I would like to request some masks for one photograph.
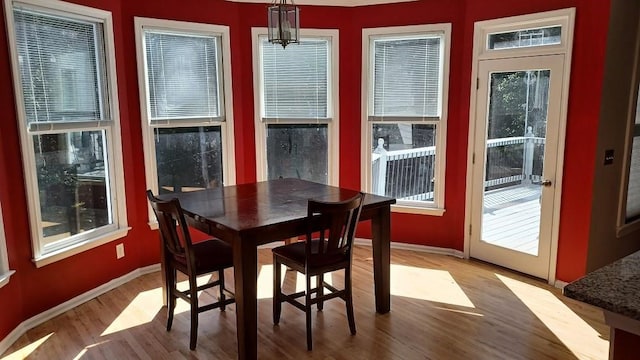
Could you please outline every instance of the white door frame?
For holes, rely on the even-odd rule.
[[[473,159],[475,147],[476,119],[478,66],[480,60],[558,54],[564,55],[564,64],[561,94],[561,105],[558,132],[558,154],[564,154],[565,148],[566,128],[573,35],[575,16],[575,8],[564,9],[521,16],[476,22],[474,26],[474,43],[470,89],[469,125],[468,142],[464,234],[464,258],[470,258],[470,235],[472,219],[473,169]],[[487,49],[487,36],[492,33],[534,28],[558,25],[562,27],[560,44],[547,46],[501,50]],[[563,173],[564,156],[559,156],[556,166],[555,193],[553,201],[556,209],[553,213],[551,235],[551,247],[549,262],[548,282],[556,286],[556,278],[557,256]]]

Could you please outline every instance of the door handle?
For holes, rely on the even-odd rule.
[[[552,181],[547,179],[546,179],[539,182],[534,182],[534,184],[540,185],[546,187],[550,187],[552,185]]]

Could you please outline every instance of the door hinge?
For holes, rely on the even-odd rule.
[[[475,153],[473,153],[472,156],[472,164],[475,164]]]
[[[472,226],[470,223],[469,228],[469,235],[472,235]]]
[[[476,87],[477,91],[479,88],[479,78],[477,78]]]

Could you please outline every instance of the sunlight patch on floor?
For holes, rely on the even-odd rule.
[[[474,305],[448,271],[436,270],[393,264],[391,264],[391,293],[392,295],[436,302],[447,304],[474,308]]]
[[[156,288],[151,290],[140,292],[108,326],[100,336],[103,336],[151,322],[157,314],[162,309],[162,292],[161,288]],[[177,303],[180,304],[181,300]]]
[[[296,288],[295,292],[300,292],[306,290],[306,280],[305,275],[296,271],[292,270],[288,270],[287,273],[296,273]],[[324,276],[324,282],[329,284],[333,286],[332,273],[326,273]],[[316,278],[314,275],[311,279],[311,284],[312,288],[316,286]],[[284,274],[284,268],[283,271]]]
[[[257,299],[268,299],[273,297],[273,275],[274,277],[273,265],[269,264],[267,265],[262,265],[259,271],[257,283]],[[296,279],[295,292],[305,291],[306,285],[305,275],[293,270],[286,270],[286,266],[283,266],[281,272],[281,284],[284,284],[286,277],[290,277],[295,274]],[[324,275],[324,281],[333,286],[332,278],[332,274],[329,273]],[[312,286],[315,286],[315,275],[312,279]],[[285,292],[289,292],[286,289]]]
[[[477,312],[459,310],[445,307],[440,307],[436,306],[435,309],[437,309],[445,311],[452,312],[465,315],[469,315],[478,317],[482,317],[485,315]]]
[[[273,294],[273,265],[269,264],[260,266],[257,282],[257,299],[267,299],[272,298]]]
[[[87,352],[88,351],[86,347],[85,349],[81,350],[73,359],[74,360],[79,360],[83,358],[83,357]]]
[[[598,331],[594,329],[554,295],[550,291],[497,274],[495,274],[497,278],[501,280],[540,321],[578,358],[592,358],[582,354],[581,350],[588,344],[591,349],[595,349],[598,353],[598,358],[604,359],[608,358],[608,354],[609,342],[601,337]]]
[[[3,360],[25,359],[32,353],[41,345],[49,339],[54,333],[52,332],[18,350],[13,353],[6,356],[1,359]]]

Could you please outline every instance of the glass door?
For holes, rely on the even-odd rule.
[[[554,208],[555,175],[556,163],[561,154],[557,154],[557,142],[559,127],[563,56],[552,55],[479,61],[473,176],[473,211],[471,229],[470,256],[542,278],[548,279],[551,240],[551,230]]]

